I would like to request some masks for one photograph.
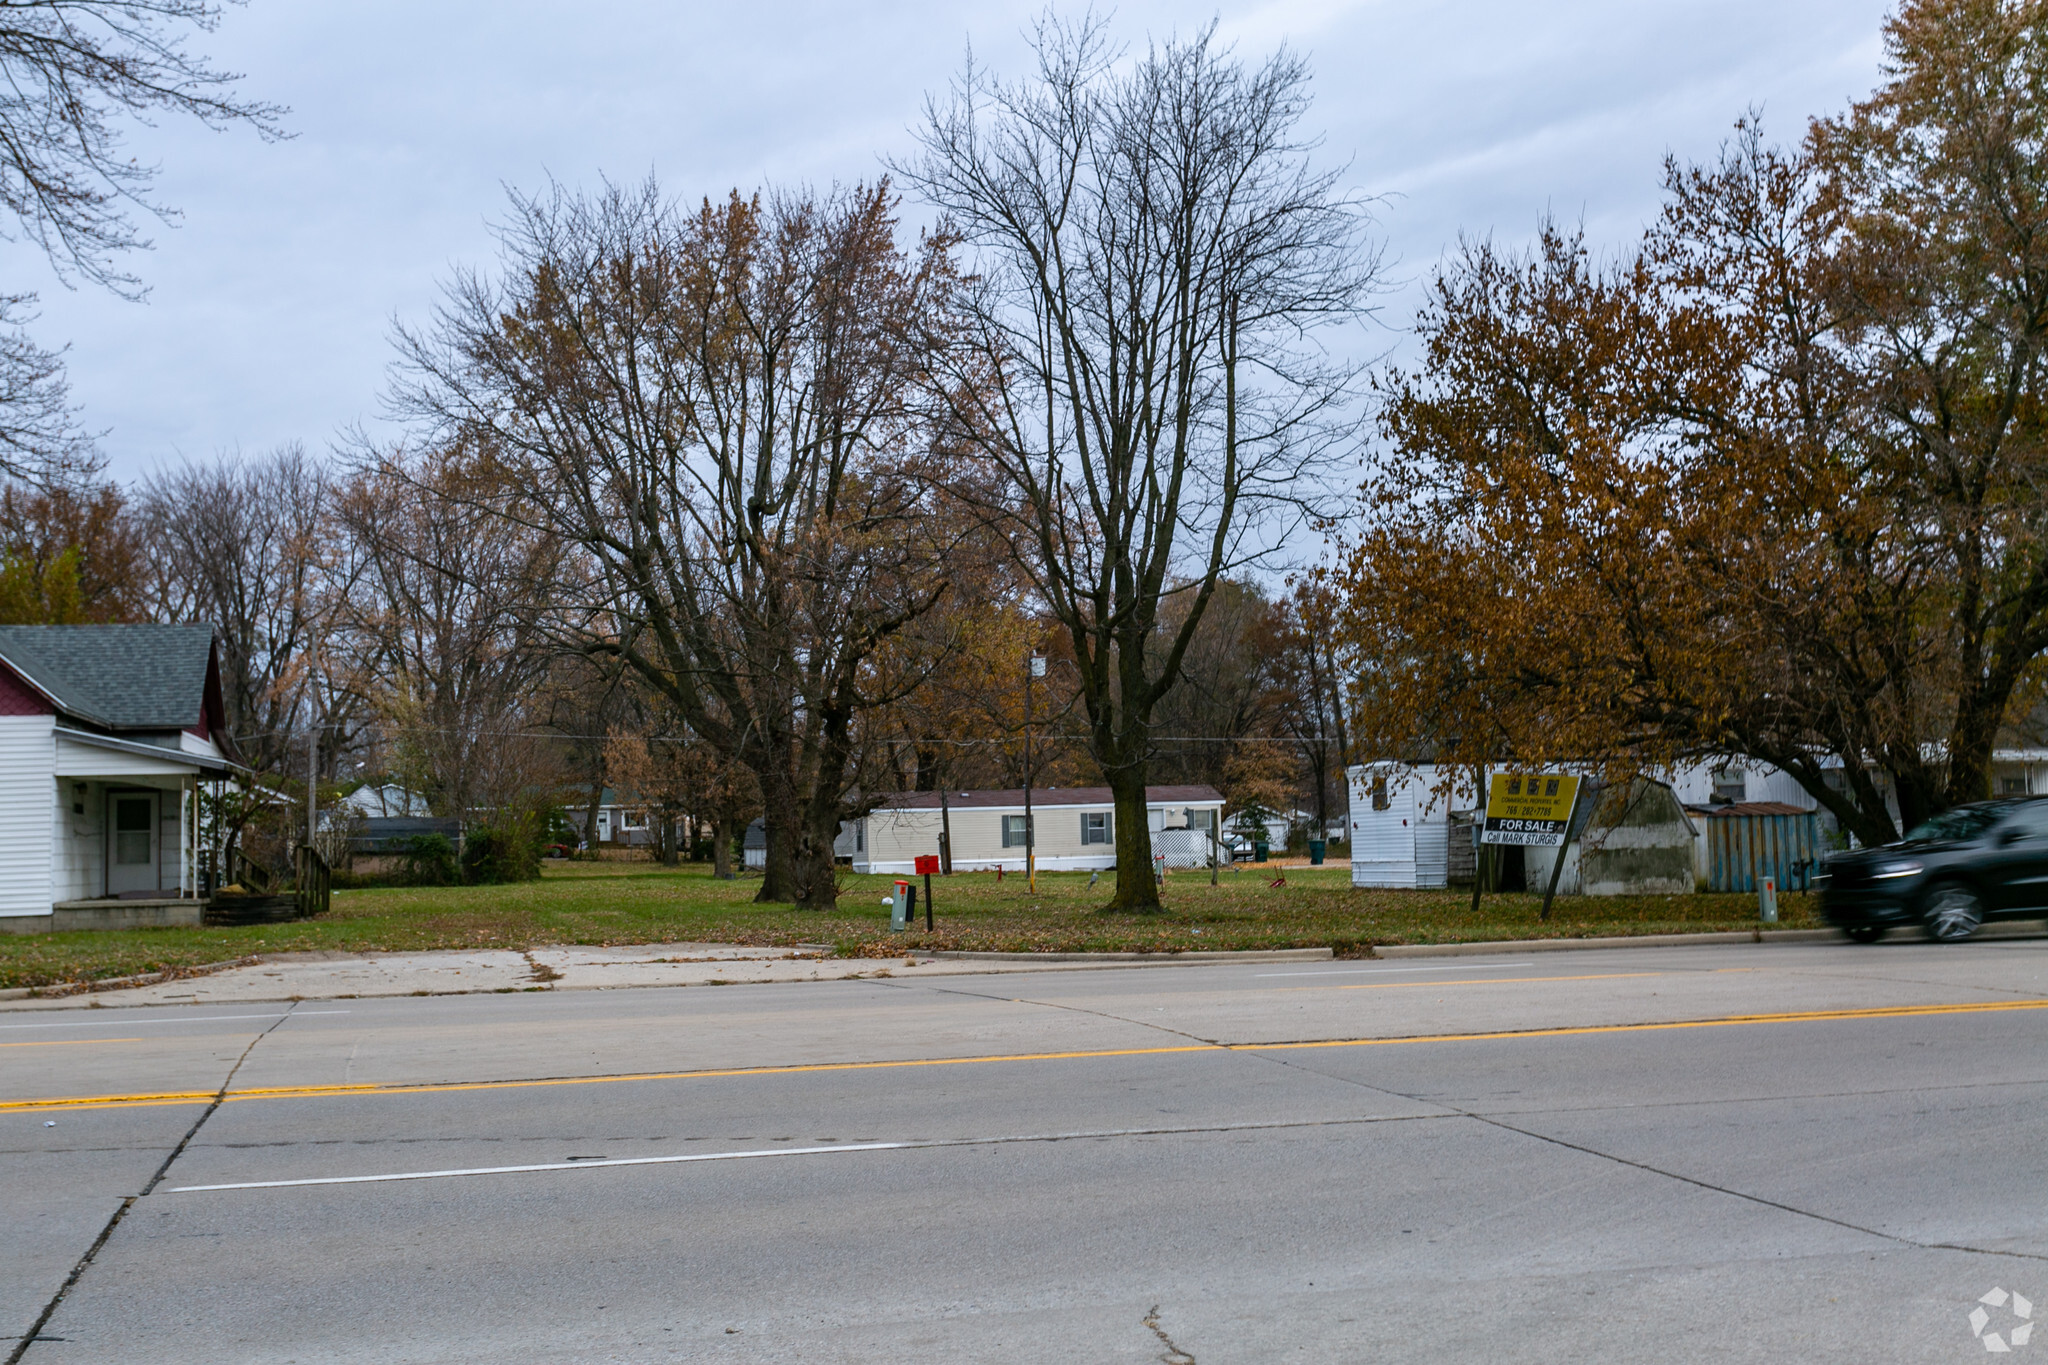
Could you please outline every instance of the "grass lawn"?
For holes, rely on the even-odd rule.
[[[1014,951],[1148,951],[1331,947],[1340,955],[1365,955],[1369,945],[1735,930],[1757,923],[1754,896],[1710,894],[1558,899],[1548,924],[1537,921],[1538,895],[1488,895],[1475,916],[1468,892],[1355,891],[1346,867],[1284,869],[1285,886],[1268,885],[1279,869],[1226,870],[1216,888],[1202,871],[1171,874],[1158,916],[1105,914],[1109,877],[1091,891],[1086,873],[1041,874],[1035,894],[1020,877],[977,873],[935,879],[936,932],[891,933],[882,903],[894,878],[843,875],[839,909],[825,915],[751,903],[759,881],[717,882],[702,865],[672,870],[645,863],[550,864],[539,882],[514,886],[338,890],[329,914],[309,922],[236,928],[128,930],[0,938],[0,988],[40,986],[193,966],[262,953],[327,950],[350,952],[686,941],[763,945],[832,944],[842,956],[886,956],[912,948]],[[1807,895],[1781,897],[1781,927],[1819,927]]]

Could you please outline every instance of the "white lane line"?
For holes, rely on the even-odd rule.
[[[287,1016],[300,1018],[318,1015],[342,1015],[352,1013],[350,1009],[284,1012],[228,1016],[205,1016],[185,1018],[159,1018],[75,1021],[29,1024],[0,1025],[0,1029],[27,1029],[105,1027],[136,1027],[157,1024],[176,1024],[281,1018]]]
[[[1469,970],[1489,970],[1499,968],[1539,965],[1532,960],[1502,961],[1488,960],[1467,964],[1400,968],[1329,969],[1317,971],[1304,971],[1255,974],[1255,979],[1282,977],[1320,976],[1358,974],[1383,974]]]
[[[601,1167],[633,1166],[868,1151],[904,1151],[1144,1137],[1192,1136],[1434,1120],[1461,1117],[1453,1112],[1411,1114],[1367,1115],[1329,1119],[1280,1120],[1173,1127],[1091,1130],[979,1137],[928,1139],[636,1158],[605,1159],[478,1168],[173,1187],[166,1193],[203,1192],[389,1182],[495,1174],[538,1173]]]
[[[810,1147],[610,1159],[353,1176],[234,1183],[177,1187],[168,1192],[195,1192],[392,1182],[452,1177],[557,1171],[601,1167],[635,1166],[898,1149],[921,1144],[884,1142]]]

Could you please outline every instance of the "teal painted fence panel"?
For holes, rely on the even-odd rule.
[[[1773,877],[1779,891],[1808,891],[1819,857],[1818,820],[1813,812],[1794,814],[1732,814],[1707,816],[1710,890],[1755,893],[1763,877]]]

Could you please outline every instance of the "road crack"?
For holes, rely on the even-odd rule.
[[[1166,1348],[1166,1352],[1158,1358],[1167,1365],[1197,1365],[1195,1358],[1178,1347],[1161,1325],[1159,1319],[1161,1306],[1156,1303],[1142,1321]]]
[[[1260,1053],[1262,1059],[1341,1084],[1446,1110],[1449,1116],[1463,1117],[1478,1123],[1711,1192],[1919,1250],[1941,1250],[2048,1262],[2048,1255],[1949,1242],[1929,1242],[1873,1228],[1727,1186],[1519,1126],[1445,1100],[1412,1094],[1299,1065],[1292,1059]]]
[[[7,1358],[4,1365],[17,1365],[37,1341],[59,1341],[65,1339],[43,1336],[44,1328],[137,1202],[151,1194],[164,1180],[173,1164],[188,1149],[204,1125],[224,1103],[234,1079],[258,1044],[291,1016],[296,1007],[296,1001],[253,1038],[229,1070],[211,1100],[138,1193],[125,1197]]]

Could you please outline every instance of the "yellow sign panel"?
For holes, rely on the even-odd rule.
[[[1553,773],[1496,773],[1491,776],[1481,842],[1498,845],[1559,846],[1564,842],[1579,790],[1580,777]]]

